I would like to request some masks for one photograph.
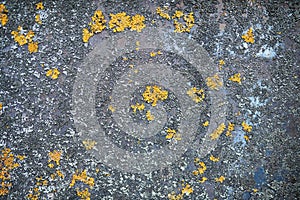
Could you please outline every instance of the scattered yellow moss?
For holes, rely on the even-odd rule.
[[[50,69],[46,72],[46,76],[49,77],[50,77],[55,80],[56,79],[57,79],[60,73],[58,69],[56,68],[52,69]]]
[[[212,140],[214,140],[220,137],[220,136],[223,132],[225,130],[226,126],[223,122],[222,124],[220,124],[217,128],[217,130],[216,128],[210,136]]]
[[[218,182],[222,183],[225,179],[225,177],[223,176],[218,177],[220,178],[215,178],[215,181]]]
[[[235,74],[228,79],[231,81],[236,82],[240,84],[241,84],[241,78],[240,73],[237,73]]]
[[[208,181],[207,177],[202,177],[202,179],[197,182],[204,183],[207,179]]]
[[[76,181],[79,181],[85,183],[85,184],[90,186],[91,189],[93,187],[95,183],[94,182],[94,178],[90,177],[87,176],[87,174],[86,170],[85,170],[80,173],[79,173],[77,169],[76,172],[73,174],[71,182],[69,186],[72,187],[75,185]]]
[[[146,113],[146,117],[148,121],[150,121],[154,120],[155,116],[154,118],[154,114],[153,116],[150,111],[149,109]]]
[[[10,182],[11,178],[10,171],[20,166],[19,163],[16,163],[16,158],[20,157],[20,155],[15,155],[12,153],[10,148],[5,148],[1,150],[0,159],[0,196],[3,196],[8,194],[11,187],[12,187],[12,183]]]
[[[242,34],[242,39],[244,39],[244,41],[248,43],[252,43],[253,44],[255,40],[254,41],[254,36],[252,26],[243,36]]]
[[[209,121],[205,121],[202,125],[205,127],[207,127],[209,125]]]
[[[214,157],[212,154],[210,157],[210,160],[214,162],[218,162],[219,160],[219,158],[218,157]]]
[[[198,169],[193,171],[192,173],[195,175],[204,174],[204,173],[207,169],[206,164],[203,162],[198,159],[200,158],[196,158],[194,161],[197,166],[198,164]]]
[[[160,87],[155,85],[153,86],[146,86],[146,89],[143,94],[143,99],[148,103],[152,103],[152,106],[156,106],[159,99],[160,100],[162,101],[167,99],[168,95],[168,91],[160,89],[162,88]]]
[[[212,89],[217,90],[221,87],[223,86],[223,84],[218,75],[219,74],[216,74],[211,77],[206,78],[206,83],[208,87]]]
[[[36,4],[36,9],[39,10],[43,10],[44,8],[43,4],[44,3],[40,2]]]
[[[181,11],[175,11],[175,13],[172,18],[175,18],[174,21],[175,30],[174,31],[179,33],[186,32],[190,32],[191,29],[194,25],[195,20],[194,19],[193,12],[184,15]],[[183,15],[183,19],[185,23],[185,24],[179,22],[176,18],[180,19]]]
[[[90,200],[90,195],[91,195],[88,189],[89,188],[85,188],[85,189],[81,191],[77,188],[76,190],[77,194],[77,196],[81,198],[81,200]]]
[[[243,130],[247,132],[251,132],[252,130],[252,126],[248,125],[244,120],[242,123]]]
[[[90,150],[94,148],[94,146],[98,143],[96,141],[92,140],[83,140],[82,142],[86,150]]]
[[[131,109],[132,108],[134,113],[136,113],[136,109],[137,110],[141,111],[145,109],[145,107],[143,103],[142,104],[136,103],[136,105],[131,105]]]
[[[35,17],[35,22],[39,24],[42,24],[41,17],[40,19],[40,14],[37,14]]]
[[[226,136],[230,137],[231,135],[232,137],[232,132],[234,129],[235,125],[233,123],[229,122],[228,124],[227,133],[226,131]]]
[[[165,12],[167,10],[167,6],[166,8],[165,6],[163,10],[161,7],[159,7],[156,9],[156,13],[160,16],[168,20],[172,19],[171,18],[169,14]]]
[[[0,4],[0,19],[2,27],[5,26],[8,20],[8,16],[7,15],[8,11],[5,6],[4,4]]]
[[[28,45],[28,51],[31,53],[37,52],[38,50],[38,42],[30,42]]]
[[[199,89],[199,90],[195,87],[192,88],[187,91],[187,94],[191,97],[194,102],[198,103],[203,101],[205,97],[205,94],[203,89]]]
[[[49,162],[54,161],[56,164],[57,165],[59,166],[60,165],[60,161],[62,152],[60,151],[54,150],[53,152],[49,152],[48,155],[49,157],[48,162],[51,163]]]
[[[131,25],[130,23],[131,30],[137,31],[138,32],[142,32],[140,31],[147,26],[144,24],[145,18],[144,16],[138,14],[134,16],[133,16],[131,20]]]
[[[121,32],[125,30],[125,29],[130,27],[131,23],[130,16],[127,15],[126,12],[123,12],[115,14],[110,14],[111,20],[109,22],[109,28],[113,30],[113,32]]]

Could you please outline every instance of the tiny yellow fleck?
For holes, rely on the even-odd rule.
[[[58,76],[60,73],[57,68],[53,68],[55,69],[50,69],[46,72],[46,76],[48,77],[51,76],[51,78],[55,80],[56,78],[57,80]]]
[[[44,8],[43,4],[44,3],[40,2],[36,4],[36,9],[39,10],[43,10]]]
[[[241,78],[240,73],[237,73],[235,74],[228,79],[231,81],[236,82],[240,84],[241,84]]]
[[[150,52],[150,56],[152,57],[156,56],[156,52]]]
[[[111,112],[115,112],[115,108],[111,105],[109,105],[108,108]]]
[[[205,121],[202,125],[205,127],[207,127],[209,125],[209,121]]]
[[[223,176],[218,177],[220,178],[215,178],[215,181],[218,182],[222,183],[225,179],[225,177]]]
[[[249,141],[249,136],[245,135],[244,134],[244,139],[247,141]]]
[[[155,116],[154,118],[154,114],[153,116],[150,111],[149,109],[146,113],[146,117],[148,121],[150,121],[154,120]]]
[[[258,189],[254,188],[253,191],[254,193],[258,192]]]
[[[82,39],[84,43],[87,43],[89,41],[90,37],[91,37],[95,34],[92,32],[88,32],[90,31],[86,28],[84,28],[82,34]]]
[[[56,170],[56,174],[63,179],[64,179],[64,175],[60,170]]]
[[[54,164],[53,163],[49,163],[48,166],[50,168],[54,168]]]
[[[225,61],[222,59],[220,60],[219,61],[219,65],[221,66],[225,65]]]
[[[145,109],[145,107],[143,103],[142,104],[136,103],[135,105],[131,105],[131,109],[132,108],[134,113],[136,113],[136,109],[137,110],[141,111]]]
[[[252,130],[252,126],[248,125],[244,120],[242,123],[243,130],[247,132],[251,132]]]
[[[204,183],[207,179],[208,181],[207,177],[202,177],[202,179],[197,182]]]
[[[40,14],[37,14],[35,17],[35,22],[39,24],[42,24],[41,17],[40,19]]]
[[[210,160],[214,162],[218,162],[219,160],[219,158],[218,157],[214,157],[212,154],[210,157]]]
[[[48,162],[51,163],[49,162],[53,161],[58,165],[60,165],[60,161],[62,152],[60,151],[55,150],[53,151],[48,153],[49,158]]]

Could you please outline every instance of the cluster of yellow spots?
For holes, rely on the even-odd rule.
[[[60,151],[54,150],[53,152],[49,152],[48,155],[49,158],[48,161],[49,164],[47,165],[51,168],[55,167],[54,166],[53,162],[58,166],[60,165],[60,161],[62,152]]]
[[[96,141],[92,140],[88,140],[90,139],[86,140],[83,140],[82,142],[86,150],[90,150],[94,148],[94,146],[98,143]]]
[[[219,88],[223,86],[223,84],[218,74],[216,74],[214,75],[206,78],[206,83],[208,87],[214,90],[218,90]]]
[[[149,110],[147,111],[146,112],[146,119],[149,121],[153,121],[155,119],[154,115],[152,115],[150,110]]]
[[[5,6],[4,4],[0,4],[0,19],[2,27],[5,26],[8,20],[8,16],[7,15],[8,11]]]
[[[244,131],[249,132],[253,131],[252,130],[252,126],[248,125],[244,120],[241,125],[242,125]],[[248,135],[244,135],[244,139],[247,141],[249,141],[250,140]]]
[[[8,195],[10,187],[12,187],[12,183],[10,182],[11,178],[10,171],[20,166],[20,164],[15,162],[17,160],[15,159],[24,160],[25,156],[18,155],[14,155],[9,148],[5,148],[1,150],[0,159],[0,196]]]
[[[156,106],[158,101],[160,100],[162,101],[167,99],[168,95],[168,91],[160,89],[162,88],[160,87],[155,85],[153,86],[146,86],[146,89],[142,95],[143,95],[143,99],[148,103],[152,103],[152,106]]]
[[[247,32],[243,35],[242,34],[242,39],[244,39],[244,41],[248,43],[252,43],[253,45],[254,41],[254,36],[252,27],[250,28],[249,28]]]
[[[43,4],[44,3],[40,2],[36,4],[36,9],[39,10],[43,10],[44,8]]]
[[[109,105],[108,108],[112,113],[115,112],[115,108],[111,105]]]
[[[166,139],[170,139],[181,140],[181,135],[180,134],[176,132],[176,130],[169,128],[165,131],[167,132]]]
[[[60,73],[58,69],[56,68],[51,69],[47,70],[46,75],[48,77],[50,77],[55,80],[56,79],[57,79]]]
[[[141,104],[137,103],[135,105],[131,105],[131,109],[132,108],[134,113],[136,113],[136,109],[137,110],[141,111],[145,109],[145,106],[142,102]]]
[[[187,91],[187,94],[191,97],[194,102],[198,103],[203,101],[205,97],[205,94],[203,89],[198,89],[195,87],[192,88]]]
[[[12,31],[11,34],[13,35],[15,42],[16,42],[21,46],[22,46],[28,43],[28,50],[30,53],[37,52],[38,50],[38,42],[34,42],[33,39],[33,38],[35,34],[32,30],[30,30],[24,35],[23,33],[24,31],[20,25],[18,28],[18,31]]]
[[[94,186],[95,182],[94,183],[94,178],[87,176],[87,174],[86,170],[85,170],[80,173],[77,169],[75,173],[76,174],[73,174],[71,182],[69,186],[72,187],[75,185],[76,181],[78,181],[82,182],[87,185],[91,188]],[[80,198],[86,200],[90,200],[90,193],[88,189],[89,188],[85,188],[85,189],[81,191],[77,188],[76,187],[77,194]]]
[[[40,14],[37,14],[35,17],[35,22],[39,24],[42,24],[41,17],[40,19]]]
[[[241,77],[240,73],[237,73],[235,74],[228,79],[231,81],[236,82],[240,84],[241,84]]]
[[[196,162],[194,163],[198,165],[198,169],[193,171],[192,173],[195,175],[204,174],[204,173],[207,169],[206,164],[203,162],[199,160],[201,159],[197,158],[193,161]]]
[[[182,186],[181,193],[176,195],[175,192],[173,192],[170,194],[168,194],[168,196],[169,200],[182,200],[184,196],[184,195],[188,195],[187,196],[191,194],[192,192],[193,194],[193,189],[190,184],[189,184],[182,183]]]
[[[222,58],[220,61],[219,59],[219,70],[222,70],[222,68],[225,64],[225,62]]]
[[[219,160],[219,158],[212,155],[211,155],[209,159],[214,162],[218,162]]]
[[[181,11],[176,10],[172,17],[172,18],[174,21],[175,30],[174,31],[179,33],[186,32],[190,32],[191,28],[193,27],[195,22],[193,14],[193,12],[189,13],[190,14],[185,14]],[[163,18],[168,20],[172,20],[171,19],[170,15],[166,12],[168,8],[169,7],[164,7],[163,10],[160,6],[156,9],[156,13]],[[178,21],[178,20],[182,18],[183,17],[184,24]]]
[[[162,52],[161,51],[157,51],[157,52],[152,51],[151,53],[150,51],[150,57],[155,57],[157,55],[162,55]]]
[[[38,187],[36,187],[32,190],[30,190],[30,192],[27,196],[28,199],[33,200],[38,200],[40,195],[40,192]]]
[[[233,123],[229,122],[228,125],[227,132],[226,130],[226,135],[227,137],[231,137],[232,136],[232,132],[234,129],[235,125]]]
[[[130,28],[130,30],[139,32],[143,31],[141,30],[147,26],[144,24],[145,18],[144,16],[138,14],[131,17],[124,12],[114,14],[110,14],[110,18],[111,18],[108,24],[109,29],[112,29],[113,32],[123,32],[125,29]],[[107,29],[105,17],[101,10],[95,10],[93,17],[92,15],[92,20],[89,24],[91,32],[88,28],[84,28],[82,34],[82,38],[83,42],[87,43],[92,36],[96,33],[102,32],[106,27]]]
[[[213,132],[210,136],[212,140],[218,139],[220,136],[224,131],[226,127],[227,126],[223,123],[221,123]]]

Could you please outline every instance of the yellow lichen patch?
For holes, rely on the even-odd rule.
[[[94,146],[98,143],[96,141],[92,140],[83,140],[82,142],[86,150],[90,150],[94,148]]]
[[[89,23],[89,24],[92,33],[99,33],[103,31],[106,27],[106,21],[104,16],[101,10],[96,10],[94,13],[94,14],[91,19],[93,20]]]
[[[221,66],[225,65],[225,61],[222,59],[220,60],[219,61],[219,66]]]
[[[154,114],[153,116],[150,111],[149,109],[146,113],[146,117],[148,121],[150,121],[154,120],[155,116],[154,118]]]
[[[84,28],[82,34],[82,39],[84,43],[87,43],[89,41],[90,37],[92,37],[94,35],[93,32],[88,32],[90,31],[86,28]]]
[[[193,189],[190,184],[182,184],[182,188],[180,192],[180,194],[175,194],[175,192],[173,192],[170,194],[168,194],[168,196],[169,200],[182,200],[184,196],[184,195],[188,195],[187,196],[191,194],[192,192],[193,194]]]
[[[188,14],[182,15],[184,14],[180,11],[175,11],[175,13],[172,18],[176,18],[180,19],[183,15],[183,19],[185,23],[186,24],[181,23],[176,19],[174,19],[174,23],[175,29],[174,31],[179,33],[186,32],[190,32],[191,29],[194,25],[195,20],[194,19],[193,12],[192,12]]]
[[[0,102],[0,110],[4,109],[3,108],[3,104],[4,103]]]
[[[197,182],[204,183],[207,179],[208,181],[207,177],[202,177],[202,179]]]
[[[7,15],[8,11],[5,6],[4,4],[0,4],[0,19],[2,27],[5,26],[8,20],[8,16]]]
[[[76,181],[79,181],[85,183],[85,184],[90,186],[91,189],[93,187],[95,183],[94,182],[94,178],[90,177],[87,176],[87,174],[86,170],[82,171],[81,173],[76,170],[77,171],[73,174],[71,182],[69,186],[72,187],[75,185]]]
[[[109,105],[108,108],[111,112],[115,112],[115,108],[111,105]]]
[[[155,85],[153,86],[146,86],[146,89],[143,94],[143,99],[148,103],[152,103],[152,106],[156,106],[159,99],[160,100],[162,101],[167,99],[168,95],[168,91],[160,89],[162,88],[160,87]]]
[[[182,192],[181,190],[182,194],[187,194],[188,195],[192,193],[193,193],[193,188],[188,184],[187,184],[182,188]]]
[[[38,42],[30,42],[28,45],[28,51],[31,53],[37,52],[38,50]]]
[[[14,155],[9,148],[3,148],[0,155],[0,196],[3,196],[8,194],[9,193],[9,189],[12,187],[12,183],[10,182],[11,178],[10,171],[20,166],[18,162],[17,164],[15,161],[19,156],[20,155]]]
[[[212,140],[214,140],[220,137],[220,136],[223,132],[225,130],[226,126],[224,123],[221,123],[213,132],[210,136]]]
[[[35,17],[35,22],[39,24],[42,24],[41,17],[40,19],[40,14],[37,14]]]
[[[44,8],[43,4],[44,3],[40,2],[36,4],[36,9],[39,10],[43,10]]]
[[[209,121],[205,121],[202,125],[205,127],[207,127],[209,125]]]
[[[55,150],[53,151],[48,153],[48,158],[49,156],[48,162],[51,163],[49,162],[54,161],[56,164],[57,165],[59,166],[60,165],[60,161],[62,152],[60,151]]]
[[[46,76],[49,77],[50,77],[55,80],[56,79],[57,79],[59,74],[60,74],[59,70],[56,68],[52,69],[50,69],[46,72]]]
[[[143,103],[142,104],[136,103],[136,105],[131,105],[131,109],[132,108],[134,113],[136,113],[136,109],[137,110],[141,111],[145,109],[145,107]]]
[[[90,195],[91,195],[88,189],[89,188],[85,188],[85,189],[81,191],[77,188],[76,190],[77,194],[77,196],[81,198],[81,200],[90,200]]]
[[[218,75],[219,74],[216,74],[211,77],[206,78],[206,83],[208,87],[212,89],[217,90],[221,87],[223,86],[223,84]]]
[[[244,120],[241,125],[242,125],[244,131],[249,132],[253,131],[252,130],[252,126],[248,125]]]
[[[203,162],[198,159],[200,158],[196,158],[194,162],[195,162],[196,165],[198,165],[198,169],[193,171],[192,173],[195,175],[204,174],[204,173],[207,169],[206,164]]]
[[[248,43],[252,43],[253,45],[254,41],[254,36],[252,26],[243,36],[242,34],[242,39],[244,39],[244,41]]]
[[[64,179],[64,175],[60,170],[56,170],[56,174],[61,178]]]
[[[168,20],[172,19],[171,18],[169,14],[165,12],[167,10],[167,6],[166,8],[165,6],[163,10],[161,7],[159,7],[156,9],[156,13],[160,16]]]
[[[218,157],[214,157],[212,154],[210,157],[210,160],[214,162],[218,162],[219,160],[219,158]]]
[[[134,16],[133,16],[131,20],[131,25],[130,23],[131,30],[134,30],[138,32],[142,32],[140,31],[147,26],[144,24],[145,18],[144,16],[138,14]]]
[[[32,190],[34,191],[31,190],[30,192],[26,197],[31,200],[38,200],[40,195],[39,188],[37,188],[37,187]]]
[[[240,84],[241,84],[241,78],[240,73],[237,73],[235,74],[228,79],[231,81],[236,82]]]
[[[234,129],[235,125],[233,123],[229,122],[228,124],[227,133],[226,131],[226,136],[230,137],[231,135],[232,137],[232,133],[231,133]]]
[[[48,180],[47,180],[42,177],[36,177],[36,182],[37,180],[36,185],[37,186],[47,186],[48,184]]]
[[[191,97],[194,102],[198,103],[203,101],[205,97],[205,94],[203,89],[199,89],[199,90],[195,87],[192,88],[187,91],[187,94]]]
[[[258,189],[254,188],[252,191],[255,193],[258,192]]]
[[[225,177],[223,176],[218,177],[220,178],[215,178],[215,181],[218,182],[222,183],[225,179]]]
[[[247,141],[251,140],[249,138],[249,136],[245,135],[244,135],[244,139]]]
[[[152,51],[151,53],[150,51],[150,57],[155,57],[157,55],[162,55],[162,52],[161,51],[157,51],[157,52]]]
[[[130,27],[131,23],[130,16],[127,15],[126,12],[123,12],[115,14],[110,14],[111,20],[109,22],[109,28],[113,30],[113,32],[121,32],[125,30],[125,29]]]

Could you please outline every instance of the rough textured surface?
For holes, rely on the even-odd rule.
[[[35,2],[23,1],[9,1],[3,2],[8,10],[8,22],[4,27],[0,27],[0,102],[4,105],[0,112],[0,150],[9,147],[14,155],[25,155],[24,160],[14,159],[20,166],[9,171],[10,180],[9,195],[0,196],[0,199],[24,199],[38,187],[39,199],[81,199],[77,196],[76,189],[88,188],[92,199],[165,199],[174,191],[177,195],[182,189],[182,179],[194,189],[190,195],[184,195],[184,199],[296,199],[300,197],[299,170],[299,157],[300,109],[299,103],[300,71],[300,43],[299,3],[295,1],[213,1],[95,1],[88,3],[84,1],[43,1],[44,10],[36,10]],[[175,129],[181,125],[185,118],[181,103],[185,97],[170,89],[165,85],[181,85],[184,81],[170,78],[171,71],[179,71],[182,76],[191,81],[191,85],[205,88],[206,98],[199,113],[196,133],[185,133],[193,137],[186,141],[202,140],[210,128],[201,125],[207,120],[214,124],[216,119],[212,118],[214,99],[205,83],[206,76],[213,76],[200,72],[190,59],[195,52],[187,51],[192,45],[184,41],[188,38],[205,49],[223,82],[223,86],[219,91],[226,99],[217,99],[221,105],[227,108],[225,117],[220,113],[227,128],[229,122],[236,124],[231,137],[225,135],[226,129],[217,140],[214,140],[215,148],[210,152],[204,142],[197,145],[187,144],[183,154],[177,156],[173,162],[151,172],[129,172],[106,164],[99,159],[97,145],[91,150],[86,149],[83,142],[86,138],[101,141],[99,137],[89,135],[78,130],[74,109],[74,86],[87,61],[95,49],[105,50],[104,42],[114,37],[120,38],[114,45],[113,53],[126,43],[125,34],[139,34],[129,31],[114,33],[108,29],[92,37],[87,45],[82,42],[82,29],[87,27],[91,17],[96,9],[101,9],[108,21],[110,13],[116,13],[124,11],[130,15],[140,14],[145,16],[147,28],[162,30],[165,38],[170,38],[157,47],[143,49],[143,39],[140,40],[139,52],[135,51],[136,41],[125,48],[122,56],[106,53],[109,67],[102,77],[104,81],[87,79],[85,83],[95,82],[97,87],[95,98],[95,111],[99,124],[107,130],[105,138],[125,151],[136,152],[151,152],[169,145],[180,145],[182,141],[173,140],[167,141],[162,127],[166,124]],[[169,99],[158,103],[158,107],[146,106],[161,122],[156,127],[146,120],[143,113],[122,118],[130,112],[108,111],[109,105],[123,106],[126,99],[129,110],[131,104],[142,102],[141,95],[146,85],[139,84],[129,90],[133,92],[119,102],[110,99],[124,93],[114,90],[124,88],[121,77],[126,80],[126,75],[143,77],[150,73],[142,67],[152,65],[159,64],[160,75],[158,85],[169,91]],[[181,9],[185,13],[193,12],[195,17],[195,25],[189,33],[173,33],[174,27],[172,22],[161,18],[155,13],[158,6],[167,6],[169,14]],[[39,41],[39,52],[30,54],[27,49],[27,45],[19,46],[10,33],[21,25],[25,31],[32,30],[36,33],[34,40]],[[92,188],[82,182],[77,181],[74,187],[69,187],[74,173],[86,169],[89,177],[94,178],[95,184]],[[139,138],[128,132],[137,128],[127,124],[132,120],[144,127],[150,126],[150,138]],[[206,164],[207,169],[203,175],[209,179],[201,184],[202,175],[195,176],[192,172],[199,167],[193,160],[197,157]],[[255,40],[253,44],[244,42],[241,37],[252,26]],[[59,165],[49,159],[49,153],[55,150],[62,152]],[[57,68],[60,72],[59,77],[54,80],[46,76],[47,69]],[[175,52],[171,37],[175,34],[177,38],[183,37],[180,49]],[[241,84],[228,80],[233,74],[241,73]],[[252,126],[252,132],[245,131],[241,125],[243,121]],[[148,56],[149,52],[162,50],[162,54],[152,57]],[[39,12],[43,24],[38,25],[34,18]],[[48,181],[47,185],[38,185],[39,176]],[[220,158],[218,162],[210,161],[210,154]],[[63,173],[64,177],[50,177],[58,171]],[[214,180],[223,175],[226,180],[221,183]],[[125,121],[124,130],[120,126],[112,125],[113,120],[119,125]],[[166,77],[160,66],[173,66],[165,71]],[[153,80],[156,74],[150,74],[145,80]],[[225,64],[219,67],[219,60],[224,60]],[[133,69],[127,66],[133,61]],[[49,167],[50,162],[54,164],[53,168]],[[144,128],[143,137],[147,135]],[[0,160],[0,171],[3,165]],[[157,134],[152,133],[159,130]]]

